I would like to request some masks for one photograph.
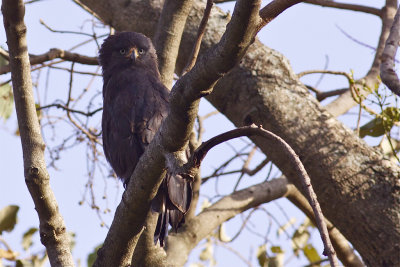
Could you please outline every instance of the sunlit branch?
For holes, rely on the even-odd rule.
[[[380,73],[382,81],[392,92],[399,96],[400,96],[400,82],[395,70],[394,71],[396,53],[399,45],[400,39],[400,9],[398,9],[388,38],[386,42],[384,50],[382,56],[382,62],[380,68]]]
[[[192,49],[191,54],[189,57],[189,61],[184,69],[182,76],[183,75],[192,69],[194,65],[196,62],[200,49],[200,47],[202,40],[211,11],[213,4],[214,0],[207,0],[206,8],[205,8],[202,20],[201,21],[197,34],[196,40]]]
[[[49,180],[50,178],[46,166],[44,155],[45,144],[41,135],[41,131],[35,107],[35,101],[33,96],[31,75],[26,36],[26,27],[24,22],[25,8],[22,0],[2,0],[2,10],[10,57],[10,63],[14,97],[23,153],[25,182],[33,199],[40,223],[40,233],[41,241],[46,248],[52,266],[74,266],[74,262],[72,256],[70,248],[70,241],[64,221],[59,211],[57,201],[51,188]]]

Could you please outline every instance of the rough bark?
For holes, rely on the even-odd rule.
[[[232,121],[237,126],[253,123],[259,124],[280,136],[290,144],[299,156],[311,178],[325,216],[340,230],[362,256],[366,264],[372,266],[395,266],[400,264],[398,253],[400,246],[400,225],[399,221],[400,207],[400,184],[399,180],[400,168],[382,156],[380,152],[373,149],[329,114],[308,92],[298,79],[283,56],[256,41],[249,49],[243,61],[216,85],[208,100]],[[80,0],[106,22],[121,30],[140,31],[152,37],[157,21],[146,18],[156,18],[162,5],[159,1],[130,1]],[[201,19],[204,1],[196,1],[189,16],[180,47],[180,55],[177,62],[177,73],[183,68],[188,60],[184,57],[190,53],[197,27]],[[224,31],[230,16],[215,8],[210,17],[208,26],[202,44],[203,51],[217,42]],[[294,177],[292,170],[280,152],[259,138],[253,138],[254,142],[268,155],[287,177]],[[293,180],[293,184],[299,185],[299,181]]]
[[[44,156],[45,145],[41,135],[41,131],[36,111],[30,72],[30,65],[27,46],[26,35],[27,30],[24,21],[25,8],[22,0],[2,0],[2,10],[4,23],[9,51],[9,57],[15,103],[23,153],[24,172],[26,184],[34,202],[40,223],[40,236],[42,244],[46,247],[50,262],[52,266],[74,266],[70,248],[70,241],[63,218],[59,212],[57,202],[49,183],[50,178],[46,168]]]

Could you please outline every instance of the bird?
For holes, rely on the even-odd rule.
[[[116,174],[123,182],[125,189],[128,184],[131,176],[141,156],[155,135],[168,114],[169,104],[168,100],[169,91],[160,80],[156,51],[150,39],[141,33],[133,32],[118,32],[113,35],[108,36],[104,41],[99,50],[99,62],[102,68],[103,84],[103,99],[102,132],[104,155]],[[154,236],[154,243],[160,242],[160,247],[164,246],[169,224],[175,232],[183,224],[192,199],[192,182],[180,175],[167,172],[159,188],[156,197],[152,200],[151,211],[159,213]]]

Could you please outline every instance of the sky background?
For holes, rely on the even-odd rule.
[[[374,51],[351,40],[340,31],[339,27],[358,40],[371,46],[376,46],[381,26],[380,19],[372,15],[302,4],[298,4],[286,11],[262,30],[258,36],[264,44],[280,52],[289,59],[292,67],[296,73],[307,70],[324,69],[349,72],[353,70],[355,78],[363,77],[370,67],[374,56]],[[101,227],[101,221],[95,211],[91,209],[89,204],[78,205],[85,191],[87,164],[85,146],[78,146],[61,155],[63,159],[57,162],[57,169],[49,168],[51,183],[68,230],[76,234],[76,245],[73,252],[74,258],[81,260],[82,266],[86,266],[86,256],[99,244],[103,241],[107,232],[107,227]],[[19,138],[14,134],[17,127],[15,111],[9,120],[0,124],[0,208],[12,204],[19,206],[18,223],[12,233],[3,233],[3,237],[16,251],[22,251],[20,244],[22,235],[29,227],[38,227],[38,220],[32,200],[24,182],[21,147]],[[52,33],[39,23],[41,18],[53,29],[91,32],[91,16],[71,1],[63,0],[49,0],[27,5],[25,19],[28,29],[28,48],[31,54],[41,54],[54,47],[67,50],[89,37],[66,34]],[[252,221],[254,228],[265,234],[267,225],[271,225],[268,245],[280,245],[288,252],[285,266],[299,266],[307,264],[305,258],[288,260],[291,248],[289,238],[284,234],[278,236],[276,232],[279,226],[284,224],[291,218],[296,218],[295,227],[302,223],[304,216],[286,200],[284,199],[263,206],[275,219],[263,212],[255,212]],[[97,178],[95,184],[95,190],[100,208],[110,208],[111,212],[102,216],[103,220],[109,225],[123,190],[121,184],[116,180]],[[67,91],[69,74],[64,71],[52,70],[46,97],[41,90],[36,96],[40,100],[64,99]],[[255,254],[258,248],[265,240],[245,230],[232,245],[234,249],[241,252],[254,266],[258,266]],[[210,152],[202,166],[202,173],[206,175],[212,172],[222,160],[230,157],[233,152],[229,145],[222,145]],[[206,184],[200,202],[216,193],[223,194],[231,191],[237,176],[227,176]],[[234,127],[223,115],[217,115],[206,120],[204,140]],[[243,261],[223,247],[215,247],[217,266],[247,266]],[[342,77],[325,75],[318,88],[323,91],[347,87],[347,80]],[[70,127],[60,127],[54,137],[50,132],[44,133],[49,143],[56,144],[61,136],[69,135]],[[240,188],[264,181],[269,169],[265,168],[259,174],[241,183]],[[239,216],[226,224],[228,235],[232,237],[240,227],[243,219]],[[74,89],[76,94],[89,83],[90,77],[78,75],[74,80]],[[93,42],[74,51],[91,56],[95,56],[98,48]],[[384,0],[343,1],[381,8],[384,4]],[[312,234],[313,244],[321,254],[323,246],[315,229]],[[204,115],[215,109],[205,101],[201,102],[200,114]],[[344,123],[351,128],[355,127],[356,115],[342,117]],[[307,84],[314,85],[320,76],[310,75],[301,80]],[[198,262],[198,256],[203,247],[201,245],[191,254],[190,263]],[[43,250],[37,235],[31,253]],[[4,30],[0,27],[0,45],[7,49]],[[99,77],[92,85],[93,90],[101,91],[102,82]],[[231,146],[238,148],[242,147],[246,141],[231,141]],[[75,69],[95,71],[96,67],[87,67],[76,64]],[[35,76],[42,86],[46,82],[44,70],[39,77]],[[255,166],[265,158],[259,153],[251,166]],[[224,10],[232,10],[233,3],[219,5]],[[279,176],[279,170],[273,169],[271,173],[272,178]],[[1,75],[0,82],[6,81],[11,76]],[[101,107],[101,96],[94,102]],[[368,142],[373,144],[378,141],[370,138]],[[107,196],[106,200],[101,199],[105,191]],[[97,31],[107,33],[107,28]],[[370,120],[366,116],[361,123]],[[235,166],[239,169],[240,159]],[[70,63],[63,65],[69,67]]]

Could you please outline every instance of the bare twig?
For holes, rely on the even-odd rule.
[[[49,183],[49,175],[47,171],[44,156],[44,145],[36,112],[32,89],[32,83],[30,73],[30,66],[27,47],[26,36],[26,27],[23,19],[25,11],[24,5],[22,0],[17,1],[13,0],[2,0],[2,10],[10,57],[11,72],[14,96],[23,152],[24,164],[25,181],[35,204],[35,208],[38,214],[40,222],[40,230],[41,242],[45,245],[52,266],[74,266],[74,262],[70,251],[70,242],[62,216],[59,212],[57,202]]]
[[[53,107],[67,111],[73,113],[81,114],[81,115],[89,117],[93,116],[93,115],[102,110],[102,108],[99,108],[93,111],[87,112],[82,111],[69,108],[66,106],[61,104],[55,103],[53,104],[51,104],[43,106],[37,107],[37,110],[41,110]]]
[[[102,76],[101,74],[93,72],[87,72],[74,70],[74,73],[77,74],[87,75],[96,76],[100,76],[98,77]],[[51,66],[47,66],[53,69],[64,70],[70,72],[71,70],[67,68],[53,66],[49,65]]]
[[[389,36],[386,42],[384,50],[381,57],[382,61],[380,68],[380,71],[382,82],[387,85],[390,90],[397,95],[400,96],[400,82],[398,77],[394,69],[395,63],[395,58],[397,50],[399,45],[400,39],[400,7],[396,13],[393,24],[391,28]]]
[[[218,245],[226,249],[235,255],[241,260],[249,267],[252,267],[252,265],[250,261],[248,260],[238,251],[218,240],[215,240],[216,245]]]
[[[307,0],[309,1],[304,1],[304,3],[312,4],[321,6],[325,7],[329,7],[347,10],[361,12],[369,14],[372,14],[380,17],[381,15],[381,10],[379,9],[367,6],[352,4],[342,3],[329,0]]]
[[[336,25],[336,29],[337,27],[341,33],[346,37],[357,44],[367,48],[371,50],[376,51],[376,47],[372,46],[361,41],[354,37],[343,29],[340,26]]]
[[[316,93],[316,97],[318,101],[322,101],[327,98],[334,96],[337,96],[349,91],[349,89],[347,88],[338,89],[324,92],[316,91],[312,90],[310,86],[307,86],[307,88],[315,92]]]
[[[44,19],[40,19],[40,24],[41,24],[50,31],[56,33],[62,33],[73,34],[89,36],[93,38],[97,38],[92,34],[88,34],[88,33],[72,31],[62,30],[56,30],[47,25],[43,20]]]
[[[201,21],[197,34],[196,40],[192,49],[191,54],[189,57],[189,61],[184,69],[182,76],[183,75],[192,69],[197,60],[198,54],[200,50],[200,47],[202,40],[211,11],[213,4],[213,0],[207,0],[206,8],[205,8],[202,20]]]
[[[365,110],[369,113],[373,115],[377,115],[376,112],[371,109],[363,104],[363,100],[366,98],[364,96],[360,94],[359,90],[360,89],[356,87],[357,83],[350,74],[340,71],[319,70],[312,70],[308,71],[305,71],[298,74],[298,78],[308,74],[323,73],[335,75],[341,75],[347,78],[348,82],[349,82],[349,86],[352,98],[357,103]],[[342,94],[348,91],[346,90],[340,89],[342,90],[338,92]]]

